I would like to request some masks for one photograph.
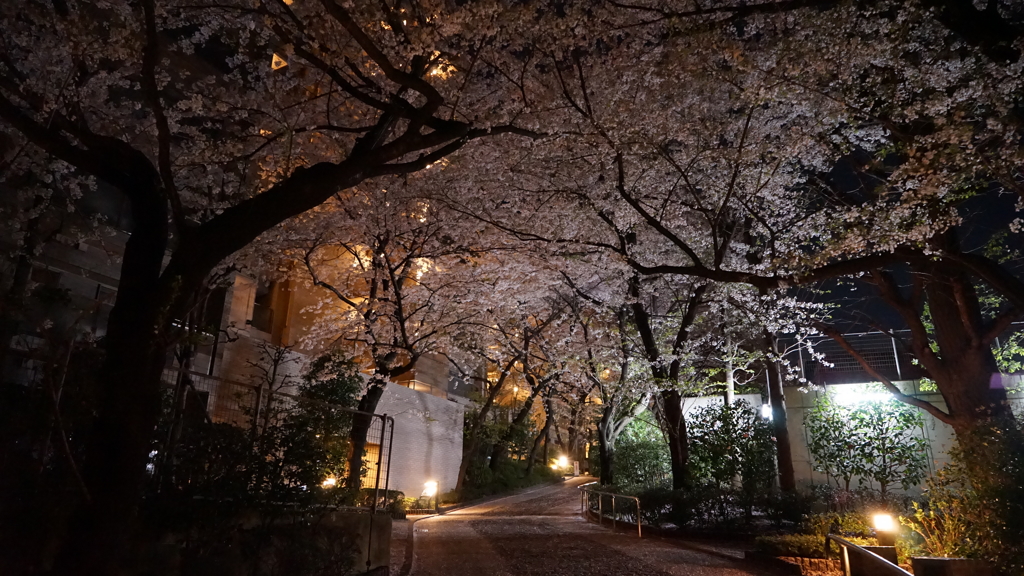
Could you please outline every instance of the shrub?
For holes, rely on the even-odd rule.
[[[815,499],[811,493],[797,491],[791,492],[782,492],[773,490],[765,494],[763,507],[769,519],[777,525],[785,521],[796,523],[811,513]]]
[[[849,512],[845,513],[830,513],[809,515],[802,524],[802,531],[807,534],[823,537],[830,533],[832,533],[846,537],[869,537],[872,531],[867,515],[862,513]]]
[[[824,536],[808,534],[797,534],[793,535],[761,536],[754,541],[758,550],[775,556],[794,557],[825,558],[825,540]],[[863,546],[870,546],[877,545],[877,541],[873,538],[847,537],[851,543]],[[837,546],[833,544],[831,557],[835,558]]]
[[[748,498],[768,492],[773,484],[775,468],[775,444],[770,423],[745,401],[740,400],[731,405],[713,404],[695,410],[689,419],[690,459],[693,478],[696,482],[713,484],[723,487],[732,487],[736,478],[741,478],[741,489]]]
[[[669,450],[662,433],[658,427],[640,418],[632,421],[617,439],[613,462],[615,483],[624,486],[651,487],[664,484],[671,474]],[[600,452],[592,450],[592,454]]]
[[[916,409],[894,399],[863,402],[853,406],[839,405],[827,395],[821,395],[805,417],[805,424],[809,437],[809,447],[815,463],[815,469],[842,481],[842,487],[849,492],[852,478],[859,477],[859,483],[874,482],[878,484],[883,495],[887,495],[890,486],[898,484],[907,489],[918,484],[924,477],[927,466],[926,442],[917,433],[924,421]]]

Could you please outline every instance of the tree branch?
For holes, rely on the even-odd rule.
[[[838,330],[821,322],[815,321],[813,326],[831,338],[860,364],[866,372],[882,384],[897,400],[924,410],[937,419],[952,426],[953,420],[951,416],[929,402],[905,394],[887,378],[882,375],[856,350],[852,346]]]

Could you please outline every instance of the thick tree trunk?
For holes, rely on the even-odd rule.
[[[786,408],[781,375],[778,363],[770,360],[765,363],[768,374],[769,399],[771,408],[773,433],[776,440],[776,451],[780,490],[784,492],[792,492],[796,490],[795,474],[792,456],[792,450],[788,427],[788,416]],[[775,354],[777,350],[775,337],[770,334],[765,334],[765,345],[768,350],[769,354]]]
[[[99,375],[104,384],[98,415],[87,444],[83,475],[90,499],[76,514],[56,565],[56,573],[94,576],[114,574],[128,537],[145,481],[147,460],[160,409],[159,385],[166,354],[165,334],[170,322],[175,297],[187,289],[179,283],[170,289],[160,283],[160,270],[165,252],[166,222],[163,212],[135,216],[140,228],[149,227],[132,235],[127,243],[117,299],[110,315],[105,343],[105,358]]]
[[[517,359],[516,356],[507,362],[498,379],[490,389],[484,402],[472,422],[467,426],[463,448],[462,458],[456,484],[456,490],[463,490],[469,468],[479,455],[482,443],[480,437],[480,432],[493,405],[497,396],[501,391],[506,380]]]
[[[544,405],[546,416],[542,429],[535,439],[533,443],[527,459],[527,467],[525,472],[525,476],[529,476],[532,472],[534,467],[536,455],[541,442],[547,437],[553,420],[553,407],[551,397],[545,399]]]
[[[530,395],[514,418],[508,429],[502,437],[494,446],[491,453],[491,459],[489,466],[491,470],[497,470],[500,465],[507,459],[509,447],[515,433],[524,426],[532,409],[533,404],[537,396],[547,384],[534,384]]]
[[[726,360],[725,371],[725,391],[724,400],[726,405],[730,406],[734,404],[735,388],[735,369],[731,358]]]
[[[671,462],[673,489],[681,489],[690,486],[688,438],[685,420],[682,410],[682,396],[677,390],[663,390],[661,394],[663,405],[662,414],[668,438]]]
[[[357,497],[362,485],[362,477],[364,469],[363,456],[368,440],[368,436],[375,418],[370,415],[375,412],[388,380],[382,375],[375,375],[356,408],[362,413],[354,415],[350,436],[350,452],[345,486],[354,498]]]
[[[990,344],[980,337],[984,326],[976,293],[970,279],[956,269],[941,263],[933,264],[927,272],[929,279],[925,288],[934,329],[934,337],[941,355],[941,366],[931,366],[929,371],[946,403],[953,427],[957,434],[971,434],[978,424],[984,425],[988,419],[999,420],[1012,415]]]
[[[614,423],[612,419],[613,409],[606,405],[602,413],[602,417],[598,425],[599,450],[600,462],[600,483],[606,485],[614,484],[615,435],[613,433]]]

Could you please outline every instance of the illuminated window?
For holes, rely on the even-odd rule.
[[[364,462],[364,470],[362,478],[362,488],[374,488],[377,482],[378,462],[380,455],[380,444],[375,444],[367,443],[365,447]],[[380,479],[383,484],[384,479],[383,471]]]

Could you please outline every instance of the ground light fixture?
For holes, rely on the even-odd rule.
[[[328,488],[333,487],[337,484],[337,480],[335,477],[331,476],[322,481],[322,485],[324,488]]]
[[[879,544],[882,546],[894,546],[898,527],[896,522],[890,514],[884,513],[878,513],[873,516],[873,522]]]
[[[773,419],[772,418],[772,407],[768,404],[763,404],[761,408],[761,414],[762,418],[769,420]]]
[[[560,456],[557,460],[557,464],[560,468],[564,469],[568,467],[568,461],[567,457],[563,455],[564,456]]]
[[[424,490],[423,494],[429,499],[427,503],[429,507],[429,502],[430,498],[434,498],[434,505],[435,513],[439,508],[439,501],[437,497],[438,487],[437,481],[429,480],[424,484]]]

